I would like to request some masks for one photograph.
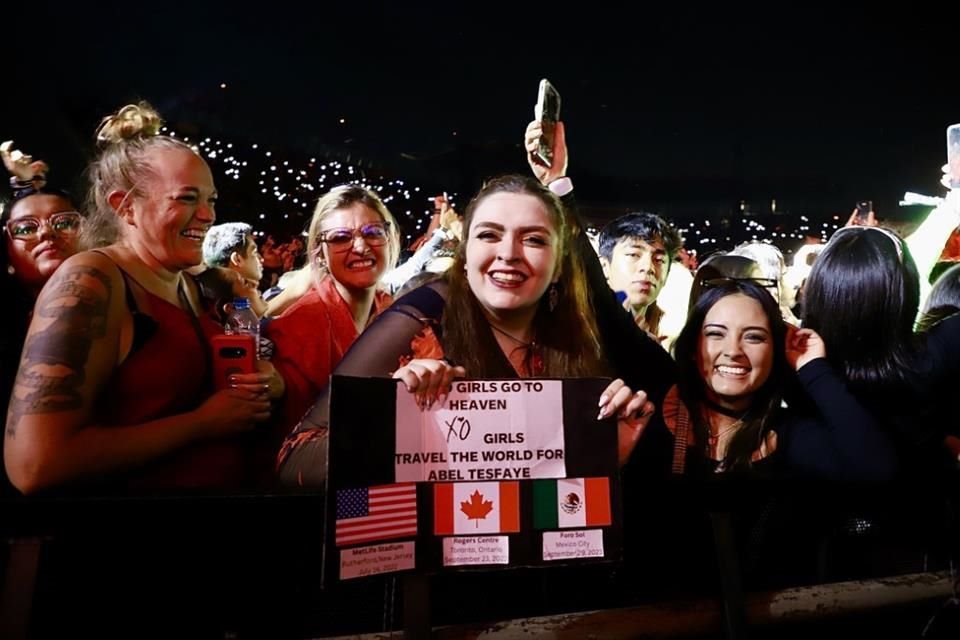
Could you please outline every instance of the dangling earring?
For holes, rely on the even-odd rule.
[[[549,311],[552,312],[554,311],[559,301],[559,293],[558,286],[556,282],[555,282],[550,285],[548,292],[548,303]]]
[[[15,269],[13,265],[8,265],[7,269],[7,273],[10,275],[14,275],[15,273]]]

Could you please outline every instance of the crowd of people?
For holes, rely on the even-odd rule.
[[[2,344],[4,397],[9,398],[3,449],[6,495],[323,487],[327,476],[330,375],[380,376],[399,380],[424,408],[438,402],[455,378],[604,377],[610,381],[598,401],[599,419],[615,418],[624,478],[744,476],[820,480],[875,486],[897,479],[938,480],[956,468],[960,447],[951,391],[960,373],[960,265],[949,264],[951,236],[960,225],[960,196],[954,188],[908,238],[856,215],[828,240],[797,252],[792,268],[776,245],[751,241],[696,260],[684,251],[682,231],[652,212],[635,212],[616,218],[593,235],[576,207],[563,123],[558,123],[549,167],[536,157],[542,125],[532,121],[523,134],[531,175],[507,175],[488,181],[459,214],[445,197],[437,197],[431,223],[411,243],[378,192],[354,183],[334,186],[317,199],[305,236],[283,242],[217,208],[217,186],[207,161],[188,143],[161,133],[160,114],[144,103],[122,107],[97,127],[98,155],[89,168],[89,194],[83,200],[49,185],[46,165],[3,146],[12,192],[3,208],[3,291],[12,311]],[[210,345],[236,298],[246,298],[261,324],[256,372],[233,373],[225,389],[213,384]],[[625,483],[625,508],[640,508],[644,488]]]
[[[857,215],[825,244],[798,253],[793,270],[771,243],[747,242],[689,265],[680,231],[655,213],[630,212],[591,235],[576,210],[562,122],[549,168],[529,152],[532,177],[508,176],[487,183],[460,215],[440,196],[428,229],[410,244],[409,258],[397,267],[402,235],[397,220],[376,193],[355,183],[335,187],[318,199],[306,236],[283,243],[248,224],[218,220],[214,179],[207,162],[185,142],[160,133],[160,117],[148,104],[129,105],[102,121],[85,203],[47,184],[47,165],[3,146],[13,192],[4,208],[7,298],[16,303],[15,330],[4,339],[4,395],[10,398],[4,453],[7,478],[24,493],[80,486],[227,487],[278,480],[269,461],[279,456],[280,474],[304,447],[325,447],[324,395],[332,372],[398,377],[424,399],[435,399],[454,377],[605,376],[616,379],[604,395],[603,413],[621,417],[623,464],[648,425],[664,431],[662,460],[675,473],[768,469],[837,479],[877,481],[954,456],[956,430],[938,393],[956,372],[955,271],[942,267],[958,217],[954,190],[908,239]],[[236,374],[230,389],[214,392],[209,379],[209,338],[218,332],[231,299],[248,298],[263,327],[258,373]],[[538,143],[541,125],[533,121],[524,135],[528,152]],[[296,478],[322,477],[323,470],[296,467]],[[142,403],[145,383],[161,391]]]

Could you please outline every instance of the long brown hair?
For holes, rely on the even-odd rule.
[[[537,355],[544,365],[537,375],[548,377],[573,377],[605,374],[596,324],[590,304],[584,269],[579,256],[573,249],[576,234],[580,232],[556,195],[532,179],[515,175],[507,175],[488,182],[475,196],[466,209],[464,219],[464,241],[459,246],[452,266],[446,274],[449,290],[442,321],[444,351],[448,358],[465,367],[470,377],[516,377],[516,372],[507,364],[478,300],[470,288],[465,272],[467,248],[473,216],[480,204],[489,196],[500,193],[509,193],[534,196],[543,204],[557,231],[559,239],[557,248],[559,280],[556,284],[556,306],[550,310],[549,293],[540,300],[533,321],[533,332]]]

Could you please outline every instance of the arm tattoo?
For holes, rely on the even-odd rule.
[[[85,369],[94,340],[105,337],[112,285],[109,276],[98,269],[85,265],[57,271],[39,299],[34,313],[35,317],[51,321],[42,329],[28,336],[19,368],[10,404],[6,430],[7,437],[14,437],[18,423],[23,415],[76,410],[82,406],[83,400],[80,390],[85,379]]]

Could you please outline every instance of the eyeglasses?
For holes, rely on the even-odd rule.
[[[74,236],[79,232],[82,222],[82,215],[77,212],[60,212],[52,215],[47,219],[41,219],[33,217],[24,217],[6,222],[6,228],[11,238],[27,241],[35,240],[39,237],[41,228],[45,223],[55,233],[61,236]]]
[[[319,241],[325,243],[334,251],[343,251],[349,249],[357,236],[361,237],[369,247],[378,247],[387,243],[390,224],[385,222],[364,225],[358,229],[342,228],[329,229],[321,232]]]

